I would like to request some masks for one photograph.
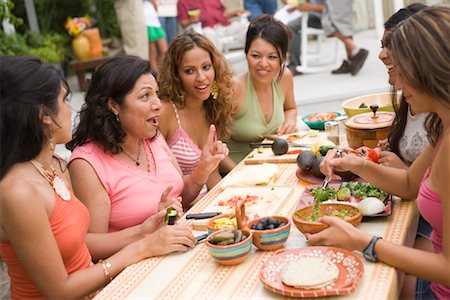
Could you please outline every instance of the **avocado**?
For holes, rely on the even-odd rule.
[[[314,160],[314,163],[311,171],[314,176],[321,178],[325,178],[325,175],[321,173],[320,168],[320,164],[324,158],[325,157],[319,157]]]
[[[273,143],[271,148],[272,148],[273,153],[276,155],[282,155],[288,152],[289,147],[288,142],[284,139],[280,138],[276,138]]]
[[[358,177],[357,175],[349,171],[334,171],[335,174],[340,176],[342,181],[352,181]]]
[[[306,151],[302,151],[297,157],[297,159],[296,161],[298,166],[302,171],[307,172],[311,171],[311,170],[313,167],[314,161],[316,160],[316,156],[315,155],[312,151],[308,150],[304,150]]]

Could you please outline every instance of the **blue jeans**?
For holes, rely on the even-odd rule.
[[[244,0],[244,8],[252,13],[251,14],[248,18],[251,20],[258,16],[262,14],[268,14],[273,15],[275,12],[277,8],[277,0]]]
[[[431,284],[429,281],[419,278],[417,278],[416,285],[416,295],[415,299],[418,300],[437,300],[437,298],[434,294],[431,288]]]
[[[166,33],[166,39],[168,44],[170,44],[177,35],[178,33],[178,24],[177,17],[159,17],[159,20]]]

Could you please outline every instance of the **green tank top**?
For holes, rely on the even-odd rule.
[[[243,105],[239,111],[235,114],[231,127],[232,132],[230,138],[227,142],[230,158],[236,163],[238,163],[245,158],[252,149],[248,146],[249,142],[262,142],[264,134],[275,133],[277,129],[285,120],[284,111],[284,98],[277,80],[272,80],[273,106],[273,113],[270,122],[266,123],[262,112],[260,106],[250,75],[247,75],[247,86],[245,100]]]

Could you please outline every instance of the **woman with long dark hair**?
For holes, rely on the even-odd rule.
[[[311,244],[332,245],[362,252],[369,261],[379,261],[418,277],[415,289],[416,299],[450,299],[450,216],[449,187],[450,169],[450,42],[448,38],[450,34],[450,6],[442,4],[425,8],[402,22],[392,33],[390,43],[393,64],[397,72],[395,83],[403,92],[407,102],[416,113],[433,113],[437,117],[428,120],[426,126],[430,144],[412,164],[408,169],[387,167],[350,155],[343,154],[340,158],[335,158],[336,150],[329,152],[321,164],[323,174],[330,175],[333,169],[342,170],[349,170],[387,192],[405,199],[416,199],[420,213],[433,228],[431,235],[432,251],[426,251],[393,244],[378,237],[362,231],[339,219],[326,216],[320,219],[331,226],[315,235],[305,234]]]
[[[73,193],[70,178],[64,161],[54,154],[55,145],[67,143],[71,139],[72,123],[72,110],[69,104],[70,90],[60,72],[36,58],[3,56],[0,60],[0,105],[0,205],[1,209],[0,228],[0,255],[6,263],[11,281],[11,299],[75,299],[87,296],[109,283],[124,268],[147,257],[166,254],[175,251],[186,251],[195,245],[195,240],[189,229],[178,226],[162,226],[165,213],[159,213],[148,220],[142,236],[139,240],[132,242],[112,256],[104,256],[94,266],[86,241],[90,221],[89,212]]]

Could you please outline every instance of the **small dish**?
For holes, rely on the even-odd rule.
[[[350,251],[341,248],[320,246],[311,246],[309,247],[299,248],[288,250],[281,250],[267,260],[261,268],[259,273],[259,277],[264,286],[271,291],[278,294],[290,297],[311,298],[338,295],[348,295],[354,292],[364,272],[364,266],[362,260],[357,255]],[[285,266],[292,261],[298,260],[306,257],[323,257],[328,259],[338,267],[339,271],[339,277],[335,282],[319,289],[300,289],[286,285],[282,282],[280,273]]]
[[[341,115],[339,112],[320,112],[322,113],[317,113],[306,115],[301,118],[304,123],[308,125],[311,129],[322,130],[324,130],[324,126],[325,122],[331,121],[335,119],[337,117]],[[307,120],[312,117],[317,116],[320,118],[323,114],[324,115],[324,119],[315,121]]]
[[[305,219],[311,215],[312,205],[301,208],[293,214],[292,218],[295,225],[303,234],[308,233],[316,233],[321,231],[329,227],[329,225],[325,223],[317,221],[309,221]],[[320,204],[320,215],[330,215],[333,211],[342,210],[347,210],[349,217],[344,220],[356,227],[361,223],[362,219],[362,214],[359,208],[349,204],[333,203],[329,203],[325,204]]]
[[[252,248],[253,235],[251,231],[247,229],[242,229],[242,234],[248,236],[240,242],[228,245],[223,246],[211,244],[208,240],[213,236],[230,229],[222,229],[211,234],[206,242],[206,245],[211,255],[219,264],[226,265],[235,265],[239,264],[245,260],[248,256]]]
[[[258,249],[268,251],[276,250],[282,247],[286,241],[289,235],[290,229],[290,223],[289,219],[283,216],[267,216],[261,218],[255,219],[248,223],[248,227],[252,231],[253,237],[253,243]],[[285,224],[277,228],[271,229],[262,230],[252,229],[252,226],[257,223],[264,219],[268,219],[269,218],[273,218]]]

